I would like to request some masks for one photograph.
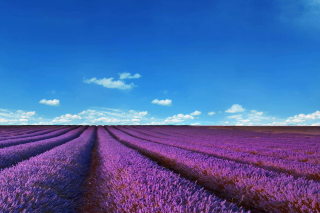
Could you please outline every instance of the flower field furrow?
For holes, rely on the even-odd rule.
[[[320,135],[317,135],[317,127],[305,127],[303,131],[312,134],[288,133],[281,127],[272,128],[273,132],[261,132],[259,128],[191,126],[119,126],[95,126],[2,126],[0,130],[0,213],[22,212],[127,213],[160,213],[215,212],[238,212],[311,213],[320,213]],[[299,128],[290,127],[290,131],[298,132]]]
[[[74,126],[71,127],[63,128],[43,135],[27,137],[28,138],[23,138],[11,139],[0,141],[0,148],[2,148],[17,145],[32,142],[39,141],[39,140],[51,138],[59,136],[73,129],[78,128]]]
[[[302,178],[297,179],[290,175],[269,171],[250,165],[237,163],[232,161],[224,160],[182,149],[136,138],[112,127],[107,127],[111,134],[124,144],[138,150],[142,153],[158,162],[163,164],[188,177],[195,179],[204,186],[222,194],[224,197],[240,201],[246,206],[251,206],[255,208],[269,212],[319,212],[320,206],[320,183]]]
[[[266,148],[270,147],[275,146],[284,150],[299,152],[300,151],[306,152],[311,151],[320,153],[320,135],[312,135],[293,133],[277,133],[257,132],[241,130],[227,130],[219,129],[197,128],[197,129],[186,126],[181,127],[165,128],[153,128],[152,132],[153,131],[161,132],[163,134],[168,134],[180,137],[188,137],[195,138],[195,134],[198,139],[204,140],[208,140],[213,142],[219,140],[222,136],[223,140],[222,144],[223,143],[230,144],[236,144],[253,145],[257,147]],[[145,126],[141,128],[145,128],[151,131],[152,127]]]
[[[123,145],[116,140],[102,127],[98,127],[98,141],[97,150],[99,158],[99,162],[96,174],[90,180],[90,187],[93,192],[87,198],[87,206],[83,212],[179,212],[245,212],[233,204],[219,199],[201,187],[193,183],[158,165],[154,162],[135,151]]]
[[[95,127],[90,127],[82,133],[81,136],[69,142],[54,148],[48,151],[24,161],[13,167],[7,168],[0,172],[0,212],[6,213],[17,212],[77,212],[77,208],[81,203],[82,188],[83,182],[89,171],[88,169],[91,162],[91,151],[94,144],[96,130]]]
[[[24,132],[24,134],[14,135],[16,136],[5,137],[1,137],[0,140],[2,140],[2,141],[7,139],[11,139],[22,138],[28,137],[41,135],[49,133],[59,129],[66,128],[64,127],[59,127],[57,128],[45,129],[43,130],[39,129],[36,131],[33,130],[33,131]]]
[[[8,147],[0,149],[0,169],[1,169],[12,166],[13,165],[24,160],[53,148],[74,139],[78,137],[86,128],[87,127],[78,127],[78,128],[70,131],[62,135],[52,138],[44,139],[39,141],[13,146]]]
[[[225,133],[218,134],[217,136],[213,136],[210,138],[201,139],[201,134],[194,134],[192,137],[186,136],[189,132],[181,128],[181,132],[180,139],[183,139],[185,142],[194,143],[205,146],[219,148],[241,152],[244,152],[257,155],[273,157],[294,161],[301,162],[307,162],[311,164],[320,164],[320,152],[317,153],[315,149],[310,148],[306,149],[300,147],[299,150],[301,151],[292,151],[292,149],[297,150],[299,148],[291,148],[291,150],[287,150],[271,144],[268,140],[267,142],[262,141],[253,143],[246,139],[242,139],[241,137],[232,137],[227,135],[224,135]],[[238,141],[247,140],[247,144],[241,145],[242,144]],[[294,143],[286,146],[297,147]],[[263,143],[268,144],[263,146],[270,148],[265,148],[261,147]],[[230,137],[233,139],[231,141],[227,142]],[[171,136],[162,136],[164,138]],[[271,148],[272,147],[277,147],[277,149]],[[304,143],[299,141],[298,143]],[[159,132],[159,130],[156,131]],[[177,135],[174,136],[177,137]]]
[[[255,166],[263,168],[269,170],[279,172],[284,172],[293,175],[297,177],[301,177],[305,176],[309,179],[320,180],[320,166],[312,164],[300,162],[295,162],[279,158],[251,154],[251,153],[240,152],[236,152],[236,151],[218,148],[199,145],[192,141],[186,141],[182,139],[166,137],[167,138],[159,138],[156,133],[154,137],[152,132],[148,132],[133,130],[130,128],[117,127],[117,128],[131,135],[138,138],[172,146],[185,149],[190,151],[194,151],[214,156],[223,159],[235,161],[239,163],[251,164]],[[251,147],[251,151],[255,151],[255,147]]]
[[[46,130],[43,128],[35,128],[29,129],[31,128],[26,129],[28,128],[21,128],[20,126],[20,128],[14,131],[13,130],[9,131],[11,130],[4,130],[0,132],[0,138],[10,137],[14,137],[27,134],[34,132],[40,131],[42,130]]]

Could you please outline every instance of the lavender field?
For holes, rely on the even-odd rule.
[[[253,127],[191,126],[1,126],[0,134],[0,212],[120,212],[158,213],[181,212],[266,212],[286,213],[297,212],[320,213],[320,127]]]

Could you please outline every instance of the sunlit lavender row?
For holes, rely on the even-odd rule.
[[[199,126],[77,126],[2,126],[0,130],[0,212],[125,212],[230,212],[320,212],[320,167],[319,163],[320,129],[318,134],[284,132],[279,131],[257,131],[253,128],[249,129]]]

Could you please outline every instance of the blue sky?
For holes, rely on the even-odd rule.
[[[187,124],[210,125],[320,125],[320,15],[320,0],[249,1],[171,1],[122,1],[88,1],[74,0],[40,1],[2,0],[0,6],[0,125],[17,124]]]

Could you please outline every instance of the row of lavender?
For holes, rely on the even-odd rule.
[[[308,180],[303,177],[299,179],[287,174],[267,170],[248,164],[236,163],[238,162],[217,158],[212,156],[158,143],[156,143],[136,137],[130,135],[113,127],[106,127],[113,136],[126,145],[136,149],[155,160],[190,178],[197,179],[200,183],[208,188],[220,193],[224,197],[240,201],[241,200],[247,206],[251,206],[261,210],[266,210],[270,212],[319,212],[320,206],[320,198],[319,194],[320,188],[320,183],[312,180]]]
[[[91,160],[91,153],[96,135],[95,127],[74,127],[68,127],[66,132],[61,135],[47,134],[47,139],[26,142],[23,138],[19,138],[23,141],[19,144],[0,149],[0,169],[0,212],[101,212],[105,211],[110,212],[244,212],[244,210],[231,203],[222,200],[199,186],[162,167],[158,166],[155,162],[124,146],[114,139],[110,135],[104,128],[99,127],[99,152],[102,159],[98,170],[91,173],[95,179],[94,196],[88,196],[88,191],[84,192],[85,179],[89,172]],[[98,209],[91,208],[84,210],[85,206],[88,206],[89,201],[99,202]],[[84,198],[90,198],[87,202],[83,205]],[[38,140],[38,136],[33,136]]]
[[[83,190],[82,190],[85,179],[88,174],[91,162],[91,151],[94,145],[96,135],[96,131],[95,127],[73,127],[72,129],[68,128],[66,134],[42,140],[9,147],[0,150],[1,156],[5,158],[1,165],[6,168],[0,171],[0,212],[74,212],[81,206]],[[17,161],[23,161],[14,166],[11,164]]]
[[[306,177],[310,179],[316,180],[320,180],[320,166],[308,163],[304,163],[299,161],[292,161],[285,159],[280,158],[254,154],[245,152],[241,152],[228,149],[225,149],[218,144],[197,139],[197,138],[186,137],[185,135],[181,134],[181,137],[159,134],[159,133],[136,128],[128,127],[116,127],[119,129],[134,137],[142,139],[151,141],[157,143],[164,144],[188,150],[202,153],[210,155],[218,158],[235,161],[239,163],[247,164],[251,164],[271,171],[284,172],[288,174],[294,175],[296,177]],[[250,150],[254,152],[256,151],[255,146],[250,146]]]
[[[88,194],[84,212],[179,212],[244,212],[244,210],[232,204],[218,198],[201,187],[158,165],[153,161],[143,156],[137,152],[123,145],[116,140],[102,127],[98,127],[97,162],[98,166],[89,180],[90,183],[98,183],[97,185],[93,184],[90,188],[91,193]]]
[[[116,127],[98,128],[98,144],[93,153],[98,157],[94,161],[98,168],[91,170],[87,192],[82,191],[89,171],[91,160],[91,153],[97,130],[93,127],[68,127],[62,128],[56,127],[54,131],[42,132],[46,129],[32,132],[30,128],[25,132],[24,137],[10,139],[15,143],[8,143],[5,148],[0,149],[0,168],[4,168],[0,173],[0,212],[7,212],[124,212],[238,212],[243,210],[232,203],[223,201],[193,182],[183,179],[176,173],[181,174],[189,179],[195,179],[203,186],[215,192],[224,199],[240,204],[253,211],[264,210],[274,212],[319,212],[320,207],[319,190],[319,181],[307,180],[304,176],[316,179],[311,173],[301,173],[302,178],[298,178],[282,172],[275,172],[267,168],[253,166],[249,156],[244,155],[246,162],[235,158],[235,154],[216,149],[216,154],[204,152],[211,146],[202,145],[195,137],[187,137],[192,131],[186,130],[186,134],[178,129],[159,128],[154,131],[148,131],[143,127]],[[199,137],[209,138],[210,133],[204,130],[202,135],[198,133]],[[157,163],[172,169],[175,173],[168,170],[158,165]],[[145,155],[144,156],[124,145],[134,148]],[[84,192],[86,201],[82,206]],[[224,155],[229,154],[230,160]]]
[[[180,136],[182,132],[185,135],[191,137],[198,133],[199,139],[208,139],[214,141],[220,141],[220,139],[223,139],[223,143],[230,144],[236,144],[253,145],[265,148],[281,148],[282,150],[301,151],[301,152],[310,151],[312,152],[320,150],[320,142],[319,144],[320,135],[312,135],[293,133],[279,133],[275,134],[270,132],[258,132],[246,130],[232,129],[234,130],[220,129],[211,129],[202,127],[198,127],[194,128],[189,126],[172,126],[174,127],[163,126],[159,127],[155,126],[145,126],[141,128],[145,128],[151,130],[160,131]]]
[[[50,132],[45,134],[38,135],[26,137],[9,139],[3,140],[0,141],[0,148],[8,147],[10,146],[37,141],[50,138],[52,137],[56,137],[66,133],[67,132],[71,130],[76,128],[76,126],[71,126],[73,127],[66,127],[58,129]]]
[[[285,136],[284,134],[258,133],[256,132],[252,133],[248,131],[241,131],[237,130],[237,134],[229,130],[211,130],[207,133],[208,129],[204,128],[199,128],[193,129],[190,127],[181,127],[178,129],[174,127],[169,131],[168,127],[160,128],[154,128],[145,126],[140,129],[142,129],[154,132],[154,131],[166,136],[182,138],[186,141],[195,142],[200,141],[201,145],[206,146],[219,148],[259,155],[275,157],[295,161],[306,162],[314,164],[320,164],[320,151],[316,151],[320,148],[320,136],[309,136],[313,138],[313,142],[304,141],[307,136],[295,134],[295,137],[289,137],[285,141],[281,138]],[[247,137],[246,133],[255,135],[255,137]],[[272,134],[267,137],[266,134]],[[260,139],[257,141],[253,140],[255,139]],[[253,146],[255,150],[251,150]]]
[[[44,134],[51,132],[57,129],[66,128],[61,126],[59,127],[55,127],[43,129],[44,128],[38,129],[39,128],[35,129],[25,130],[21,132],[15,132],[14,135],[6,136],[3,134],[0,135],[0,140],[13,139],[17,138],[21,138],[33,136]]]
[[[0,133],[0,137],[10,137],[15,136],[28,134],[32,132],[36,132],[42,130],[58,128],[60,127],[61,129],[61,126],[24,126],[1,126]]]
[[[79,127],[56,137],[49,137],[45,139],[38,141],[33,141],[29,143],[22,143],[18,145],[11,146],[0,149],[0,169],[4,168],[9,167],[38,154],[40,154],[48,150],[65,143],[69,141],[78,137],[86,128],[87,127]]]

